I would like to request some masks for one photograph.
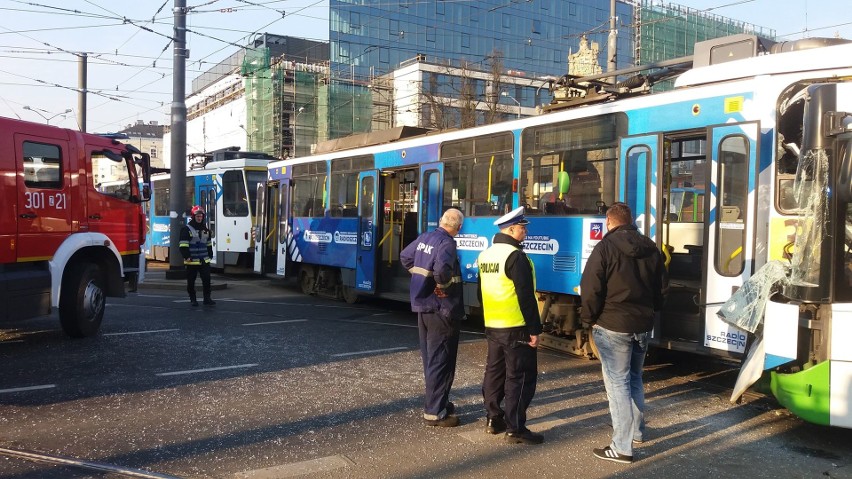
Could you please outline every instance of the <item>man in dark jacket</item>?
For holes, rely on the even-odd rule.
[[[519,207],[493,222],[501,230],[493,237],[493,244],[479,255],[479,293],[483,310],[487,350],[486,366],[482,390],[487,415],[486,434],[497,434],[506,431],[505,440],[510,443],[541,444],[544,436],[526,428],[527,410],[535,393],[537,382],[537,348],[542,327],[535,291],[535,272],[533,264],[523,251],[522,242],[526,238],[528,221],[524,216],[525,207]],[[500,406],[505,400],[505,407]]]
[[[198,306],[195,287],[196,276],[201,275],[203,291],[203,305],[213,305],[217,304],[211,299],[211,281],[210,264],[212,257],[212,240],[210,231],[205,222],[206,217],[203,209],[199,206],[194,206],[191,211],[192,219],[181,229],[179,246],[187,273],[187,289],[192,306]]]
[[[667,283],[667,274],[660,250],[652,240],[641,234],[633,224],[632,213],[627,204],[618,202],[609,207],[606,218],[607,234],[594,248],[582,274],[581,285],[581,321],[592,330],[593,338],[599,352],[605,386],[608,398],[613,428],[611,445],[592,451],[597,458],[623,463],[631,463],[633,459],[632,445],[644,441],[644,397],[642,377],[643,365],[648,343],[648,334],[652,329],[655,314],[661,310],[663,302],[663,291]]]
[[[433,231],[424,233],[403,249],[400,255],[401,264],[412,274],[410,292],[412,311],[417,312],[421,355],[423,363],[425,382],[425,393],[424,422],[429,426],[452,427],[458,426],[460,420],[454,415],[455,407],[448,399],[455,373],[461,320],[465,315],[462,293],[461,274],[454,237],[458,234],[464,219],[461,211],[451,208],[444,213],[437,228]]]

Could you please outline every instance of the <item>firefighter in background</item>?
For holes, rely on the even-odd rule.
[[[528,220],[524,217],[525,207],[519,207],[493,222],[501,231],[494,236],[492,245],[478,256],[480,297],[484,316],[487,355],[482,390],[487,415],[486,434],[497,434],[506,431],[505,440],[510,443],[539,444],[543,442],[543,436],[526,428],[527,411],[535,392],[537,380],[537,349],[542,328],[535,292],[535,271],[532,263],[523,251],[522,244],[527,234]]]
[[[198,306],[195,285],[196,276],[201,276],[203,292],[203,305],[213,305],[217,304],[211,298],[211,269],[210,264],[212,257],[212,243],[211,234],[205,221],[206,216],[202,207],[194,206],[191,211],[191,220],[181,229],[179,246],[187,272],[187,289],[192,306]]]

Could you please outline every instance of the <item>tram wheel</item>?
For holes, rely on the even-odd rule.
[[[358,302],[359,296],[357,292],[354,288],[345,285],[341,285],[341,295],[344,301],[348,304],[354,304]]]
[[[311,295],[314,294],[314,276],[309,274],[307,271],[303,270],[300,273],[300,279],[299,284],[302,292],[307,295]]]

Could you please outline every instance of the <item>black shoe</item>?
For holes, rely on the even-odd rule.
[[[543,435],[527,430],[517,432],[507,432],[505,438],[506,441],[510,443],[521,443],[531,445],[541,444],[544,440]]]
[[[460,422],[458,416],[452,416],[448,415],[442,419],[432,420],[424,419],[424,423],[428,426],[437,427],[454,427],[458,426]]]
[[[216,302],[211,299],[205,299],[203,302],[204,306],[205,305],[211,306],[216,304]],[[197,303],[196,304],[197,306]]]
[[[196,300],[192,300],[191,303],[192,306],[195,307],[199,306],[199,304]]]
[[[620,454],[610,448],[608,445],[607,447],[600,449],[593,449],[594,456],[600,459],[626,464],[629,464],[633,462],[633,456],[631,456]]]
[[[456,409],[454,403],[448,401],[446,404],[445,408],[448,416],[453,415]]]
[[[506,431],[506,424],[504,418],[501,416],[491,418],[487,418],[487,422],[485,432],[493,435],[502,433]]]

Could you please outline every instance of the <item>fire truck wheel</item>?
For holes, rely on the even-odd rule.
[[[104,314],[106,300],[101,276],[97,266],[89,263],[77,263],[72,266],[66,274],[63,281],[59,304],[59,313],[61,326],[65,333],[72,337],[88,337],[97,334]]]

